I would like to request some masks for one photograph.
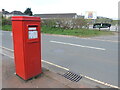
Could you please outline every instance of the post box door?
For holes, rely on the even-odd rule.
[[[27,77],[26,75],[27,78],[32,77],[38,74],[42,71],[41,68],[41,53],[40,38],[41,38],[40,33],[40,29],[39,31],[40,27],[41,26],[37,26],[40,24],[36,25],[38,24],[27,24],[27,26],[26,30],[27,28],[26,33],[26,43],[25,41],[26,44],[25,45],[26,49],[25,47],[26,55],[26,61],[25,59],[26,66],[25,64],[26,68],[27,71],[26,72]]]

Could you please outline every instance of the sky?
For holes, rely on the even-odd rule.
[[[79,15],[85,15],[85,12],[88,11],[92,11],[96,12],[97,16],[101,16],[110,18],[114,19],[118,18],[118,4],[119,0],[0,0],[0,9],[5,9],[5,10],[10,12],[15,10],[24,12],[26,9],[27,8],[31,8],[31,9],[33,13],[34,14],[38,14],[59,13],[77,13]]]

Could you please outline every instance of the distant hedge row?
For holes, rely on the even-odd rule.
[[[87,21],[85,19],[73,18],[75,19],[65,18],[62,18],[58,19],[43,19],[42,22],[42,26],[46,26],[54,28],[58,27],[56,28],[70,29],[76,29],[80,28],[87,27]]]
[[[63,28],[64,29],[68,29],[81,28],[84,26],[88,25],[87,24],[86,20],[82,19],[74,19],[64,18],[60,18],[58,19],[42,19],[41,24],[42,22],[42,26],[55,27]],[[6,19],[7,18],[2,18],[2,23],[3,27],[5,25],[11,25],[11,19],[10,18]]]

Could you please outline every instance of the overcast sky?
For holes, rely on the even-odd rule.
[[[95,11],[97,14],[97,16],[101,16],[111,18],[118,18],[118,4],[119,0],[0,0],[0,9],[5,9],[6,11],[10,11],[10,12],[14,10],[16,10],[24,12],[27,7],[31,8],[34,14],[53,13],[77,13],[79,15],[84,15],[86,11]]]

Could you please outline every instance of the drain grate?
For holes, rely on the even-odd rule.
[[[82,77],[82,76],[76,74],[70,71],[66,72],[63,76],[68,79],[74,82],[78,82]]]

